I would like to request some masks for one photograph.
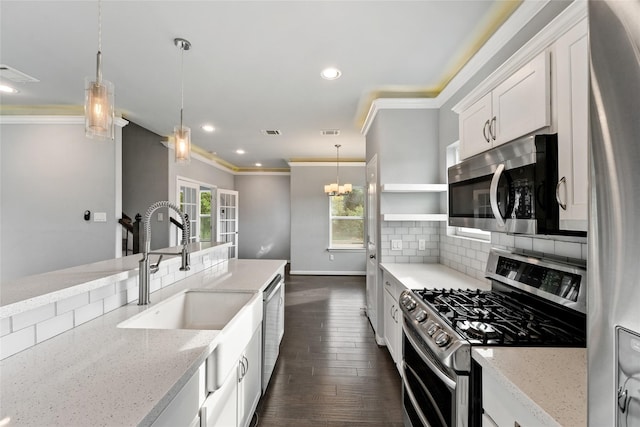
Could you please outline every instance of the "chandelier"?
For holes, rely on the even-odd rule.
[[[336,182],[324,186],[324,192],[329,196],[337,196],[350,193],[352,190],[352,184],[347,183],[347,184],[340,185],[339,174],[339,148],[341,147],[340,143],[335,145],[337,151],[336,172],[337,173]]]

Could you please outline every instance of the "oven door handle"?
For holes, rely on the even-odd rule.
[[[456,382],[447,376],[427,357],[420,355],[421,359],[438,378],[445,383],[446,386],[451,390],[455,390],[456,386]],[[412,332],[408,330],[405,330],[405,335],[411,344],[415,349],[420,349],[420,347],[412,337]]]
[[[430,401],[432,407],[435,411],[438,418],[442,426],[447,426],[448,424],[440,410],[438,405],[426,386],[422,381],[416,372],[409,366],[405,363],[403,363],[405,371],[408,370],[415,378],[419,382],[421,387],[426,395]],[[415,409],[416,408],[420,408],[420,406],[416,399],[410,386],[406,383],[405,379],[405,389]],[[421,411],[416,411],[419,417],[424,425],[430,426],[429,422],[425,418],[420,412]]]
[[[491,181],[490,190],[490,206],[497,223],[499,227],[505,227],[505,221],[500,211],[498,204],[498,188],[499,182],[505,167],[504,164],[500,164],[494,173],[493,177]]]

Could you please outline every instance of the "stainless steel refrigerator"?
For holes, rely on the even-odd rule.
[[[590,427],[611,426],[640,426],[640,81],[640,0],[594,0],[589,2],[589,28],[591,63],[590,97],[591,183],[588,241],[589,250],[588,267],[589,272],[588,315],[588,420]]]

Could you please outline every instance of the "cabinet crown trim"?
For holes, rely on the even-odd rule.
[[[574,2],[565,9],[553,20],[521,48],[452,108],[453,111],[459,114],[479,100],[503,81],[533,59],[574,26],[582,19],[587,17],[587,2],[579,0]]]

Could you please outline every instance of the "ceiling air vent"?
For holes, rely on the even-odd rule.
[[[3,64],[0,64],[0,78],[4,79],[9,80],[16,83],[26,83],[39,82],[39,80],[35,78],[13,68]]]
[[[264,135],[281,135],[281,131],[279,130],[263,130],[260,132]]]
[[[337,136],[340,134],[340,130],[336,129],[326,129],[320,131],[321,135],[326,136]]]

